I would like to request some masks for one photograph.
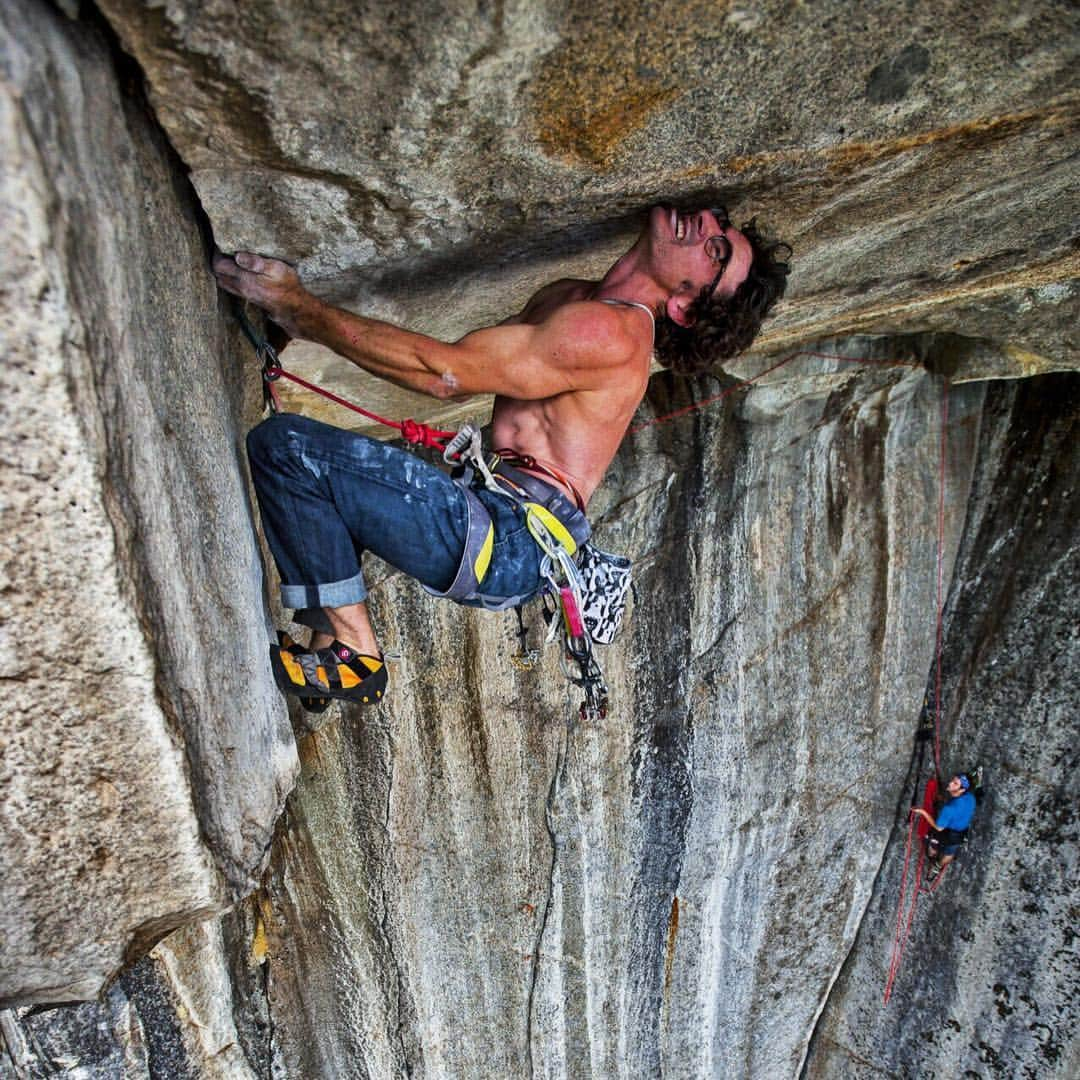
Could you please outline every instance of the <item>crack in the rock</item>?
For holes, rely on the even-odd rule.
[[[273,1009],[271,1005],[271,964],[268,956],[261,965],[262,984],[261,988],[266,1005],[266,1041],[269,1075],[273,1074],[273,1065],[275,1058],[275,1044],[276,1028]]]
[[[565,770],[573,724],[572,716],[566,723],[545,805],[545,826],[551,840],[552,852],[548,878],[548,888],[531,958],[532,969],[526,1003],[526,1023],[525,1038],[529,1080],[533,1080],[535,1073],[535,1065],[533,1057],[533,1020],[535,997],[539,976],[541,948],[551,911],[560,855],[565,843],[556,826],[554,806],[565,780]]]
[[[390,910],[384,893],[382,897],[382,915],[380,921],[380,929],[393,967],[396,996],[397,1027],[395,1032],[405,1076],[410,1078],[414,1072],[406,1044],[407,1022],[403,1015],[402,1000],[406,995],[405,985],[402,968],[397,956],[390,928]]]

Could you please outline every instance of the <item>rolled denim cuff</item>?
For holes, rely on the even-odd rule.
[[[282,605],[289,609],[326,608],[335,608],[366,601],[368,594],[362,573],[358,572],[354,577],[335,582],[316,585],[294,585],[282,584],[280,592]]]

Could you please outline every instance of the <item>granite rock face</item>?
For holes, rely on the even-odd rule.
[[[0,12],[0,107],[3,111],[0,209],[4,222],[2,367],[3,581],[2,843],[5,863],[0,882],[4,942],[0,1001],[69,1000],[93,996],[129,955],[140,956],[165,934],[249,891],[267,852],[276,818],[293,780],[297,760],[286,713],[265,668],[263,576],[240,459],[242,418],[252,402],[239,365],[237,337],[218,309],[196,207],[164,142],[138,99],[122,92],[108,41],[94,26],[70,22],[43,5],[15,0]]]
[[[172,936],[121,987],[138,1020],[191,1075],[217,1075],[211,1032],[228,1033],[239,1075],[332,1076],[777,1076],[1074,1075],[1077,1051],[1071,909],[1075,887],[1076,622],[1076,375],[954,387],[949,395],[946,478],[943,769],[984,764],[988,790],[972,844],[932,898],[924,896],[890,1006],[882,1008],[912,784],[913,738],[924,687],[933,680],[942,381],[921,368],[819,362],[733,400],[645,430],[627,442],[597,503],[600,537],[637,558],[639,595],[623,638],[603,654],[615,707],[603,723],[582,722],[551,655],[529,671],[517,663],[512,620],[442,606],[394,573],[376,581],[375,610],[389,648],[402,648],[390,699],[378,713],[342,711],[301,742],[303,773],[280,827],[261,892],[213,930]],[[662,415],[713,396],[708,380],[689,385],[655,379],[645,415]],[[858,342],[847,354],[882,363],[906,357],[895,342]],[[24,1019],[47,1029],[67,1013]]]
[[[0,14],[1,206],[9,250],[3,271],[4,669],[0,1000],[4,1063],[28,1077],[484,1077],[1075,1076],[1080,1065],[1075,964],[1077,663],[1077,374],[1043,374],[1075,363],[1073,10],[1053,4],[925,7],[696,4],[676,13],[595,4],[585,16],[529,4],[399,9],[106,0],[103,10],[144,69],[165,138],[140,98],[141,77],[86,7],[78,22],[32,0],[13,0]],[[519,657],[515,620],[439,604],[387,567],[372,566],[374,616],[394,661],[390,699],[377,713],[333,709],[295,742],[266,665],[267,603],[240,443],[258,408],[251,357],[205,273],[208,222],[217,241],[293,256],[326,293],[447,336],[500,316],[544,278],[601,270],[652,198],[702,195],[776,207],[775,224],[800,247],[792,298],[762,348],[807,350],[747,391],[722,372],[686,382],[660,374],[592,509],[600,543],[635,558],[637,595],[621,639],[602,655],[614,706],[604,721],[584,722],[553,654]],[[881,1009],[912,789],[914,727],[934,666],[941,433],[945,431],[943,768],[984,764],[989,786],[972,845],[917,917],[889,1009]],[[745,378],[767,365],[760,353],[731,368]]]
[[[265,1016],[250,1008],[236,1021],[231,1010],[234,1002],[227,961],[229,947],[223,938],[223,929],[236,919],[232,914],[219,921],[205,921],[174,933],[150,955],[131,964],[98,1000],[55,1008],[19,1008],[0,1012],[0,1036],[15,1076],[31,1078],[61,1076],[107,1080],[149,1077],[173,1080],[246,1080],[269,1075],[269,1027]],[[258,1030],[254,1042],[245,1037]]]
[[[894,935],[905,831],[897,826],[870,909],[815,1032],[807,1077],[969,1075],[1012,1077],[1073,1076],[1080,1068],[1076,903],[1080,872],[1077,819],[1080,796],[1076,673],[1080,659],[1080,517],[1075,496],[1080,470],[1080,389],[1073,378],[1050,378],[992,391],[979,431],[979,469],[951,588],[944,641],[942,737],[953,769],[984,765],[986,790],[968,846],[933,894],[918,901],[916,919],[888,1009],[865,990],[880,980],[883,950]]]
[[[418,671],[407,657],[390,706],[377,717],[349,715],[313,736],[271,874],[270,993],[283,1060],[294,1075],[336,1075],[347,1061],[358,1075],[774,1077],[799,1073],[818,1014],[861,1017],[881,1002],[892,926],[875,918],[857,947],[860,976],[834,1004],[830,990],[868,911],[892,910],[901,851],[889,839],[904,816],[914,731],[934,649],[937,489],[942,383],[918,370],[823,365],[751,392],[742,404],[643,432],[625,446],[602,497],[601,539],[636,557],[639,597],[626,639],[603,653],[616,707],[602,724],[574,722],[576,701],[551,670],[516,672],[512,626],[438,607],[393,576],[379,589],[379,610],[390,644],[430,658]],[[1076,530],[1062,448],[1075,436],[1076,380],[1021,390],[970,384],[950,394],[945,580],[961,539],[995,518],[994,536],[1014,536],[1028,503],[995,490],[1001,476],[1053,472],[1065,490],[1041,490],[1045,530],[1061,547],[1032,555],[1031,592],[1051,589],[1062,654],[1076,620]],[[1059,742],[1075,735],[1076,695],[1062,675],[1070,657],[982,632],[972,659],[957,644],[960,596],[1007,575],[985,548],[952,577],[948,662],[971,680],[992,680],[1006,653],[1034,685],[1057,683],[1063,695],[1029,721],[1051,787],[1075,783]],[[988,895],[987,934],[1011,959],[998,966],[1013,995],[1029,993],[1034,970],[1042,1013],[1055,1012],[1056,1075],[1065,1076],[1077,1042],[1069,1004],[1077,985],[1056,935],[1014,946]],[[898,1036],[867,1057],[881,1070],[950,1071],[971,1059],[961,1041],[925,1050],[919,1012],[905,1012],[906,983],[892,1006]],[[946,768],[982,754],[991,774],[1008,768],[1014,708],[978,704],[978,726],[945,725]],[[958,955],[942,945],[927,958],[913,942],[906,979],[926,965],[968,1041],[998,1000],[989,985],[951,981]],[[1071,861],[1041,878],[1040,910],[1066,935],[1075,841],[1067,829],[1023,829],[1024,866],[1051,862],[1060,843]],[[688,400],[661,380],[652,390],[652,408],[662,415]],[[1001,866],[998,895],[1013,904],[1023,870]],[[844,1075],[848,1061],[813,1057],[819,1075]],[[1029,1038],[1001,1061],[1039,1062]],[[852,1036],[853,1057],[875,1038],[871,1024]],[[939,893],[937,905],[976,906],[961,894]],[[991,607],[1011,619],[1000,592]]]

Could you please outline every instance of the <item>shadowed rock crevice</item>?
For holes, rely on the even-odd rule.
[[[252,403],[227,357],[236,344],[207,274],[204,224],[173,154],[150,118],[128,67],[94,24],[68,21],[44,6],[20,0],[0,22],[6,124],[4,202],[9,257],[4,280],[4,352],[12,359],[5,394],[5,490],[20,495],[4,505],[10,576],[23,584],[5,600],[4,623],[50,652],[8,698],[4,791],[12,860],[5,868],[5,909],[23,911],[26,922],[9,930],[1,996],[91,997],[133,949],[143,953],[164,933],[224,907],[256,878],[296,760],[279,702],[268,678],[251,674],[262,651],[262,578],[245,481],[236,468],[242,416]],[[46,912],[72,881],[80,881],[79,922],[64,919],[75,941]],[[249,704],[241,713],[232,703],[239,672]],[[42,969],[35,959],[44,942],[51,956]],[[42,771],[36,762],[56,759],[56,771]]]
[[[1019,384],[997,384],[990,389],[980,435],[970,514],[949,595],[944,648],[943,742],[946,770],[984,765],[988,792],[976,818],[971,841],[934,897],[923,898],[889,1009],[879,1008],[880,959],[892,930],[905,828],[899,824],[886,856],[871,907],[814,1034],[804,1076],[872,1076],[890,1061],[904,1061],[898,1075],[913,1076],[942,1068],[986,1070],[992,1075],[1065,1075],[1075,1054],[1076,1009],[1062,962],[1071,939],[1067,882],[1075,878],[1075,687],[1066,676],[1077,660],[1078,575],[1077,518],[1070,496],[1077,475],[1076,424],[1079,400],[1076,376],[1054,376]],[[994,1004],[1005,997],[1025,1002],[1018,1010]]]

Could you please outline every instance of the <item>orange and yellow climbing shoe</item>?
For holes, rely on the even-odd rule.
[[[299,703],[304,710],[313,714],[319,714],[325,711],[331,703],[331,698],[325,696],[311,697],[299,695]],[[285,631],[277,631],[279,649],[287,652],[294,657],[311,651],[293,640]],[[277,670],[275,665],[275,680],[281,682],[277,677]],[[272,661],[275,648],[271,647]]]
[[[304,650],[282,633],[278,644],[270,647],[271,662],[277,684],[282,691],[300,697],[302,705],[310,711],[322,711],[326,706],[316,704],[333,698],[364,704],[378,704],[383,698],[387,684],[387,673],[383,659],[360,654],[336,639],[326,648],[315,651]]]

